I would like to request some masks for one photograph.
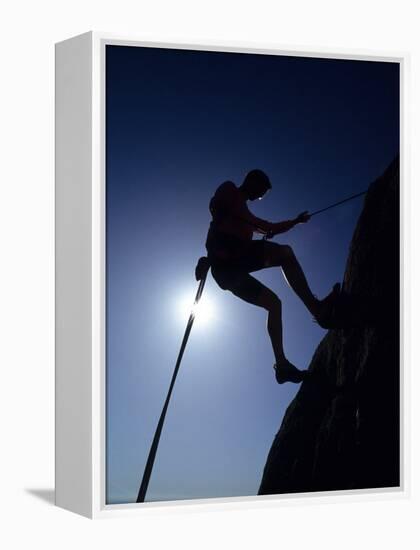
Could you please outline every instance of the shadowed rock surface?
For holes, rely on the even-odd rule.
[[[399,255],[399,158],[393,161],[384,174],[371,184],[352,239],[343,282],[343,296],[335,313],[341,328],[329,331],[320,343],[314,355],[309,368],[311,375],[303,384],[288,408],[268,456],[258,494],[270,494],[399,486],[399,480]]]

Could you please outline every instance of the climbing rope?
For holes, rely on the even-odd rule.
[[[156,455],[163,426],[166,414],[181,362],[195,318],[195,311],[202,295],[209,267],[209,264],[204,261],[206,260],[204,257],[200,259],[198,266],[200,266],[199,271],[196,270],[196,277],[199,283],[197,292],[181,345],[174,371],[162,412],[159,420],[150,450],[136,502],[140,503],[144,502],[150,479]]]
[[[319,214],[336,207],[342,204],[352,200],[356,198],[366,194],[369,190],[367,188],[366,190],[350,196],[328,206],[313,212],[309,214],[310,218],[314,216]],[[263,240],[267,240],[273,238],[271,237],[273,236],[268,233],[262,237]]]
[[[366,190],[359,193],[353,195],[335,203],[316,211],[310,214],[311,218],[312,217],[328,210],[354,199],[367,193],[369,189],[366,189]]]

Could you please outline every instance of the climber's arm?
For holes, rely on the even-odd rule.
[[[274,224],[274,229],[272,232],[273,235],[283,233],[288,231],[298,224],[303,223],[307,223],[311,217],[308,211],[304,211],[295,218],[294,219],[281,222]]]
[[[255,216],[247,209],[240,215],[249,223],[254,226],[254,231],[258,233],[265,234],[271,236],[289,231],[291,229],[296,225],[302,223],[306,223],[311,218],[307,211],[303,212],[293,219],[274,223],[269,222]]]
[[[273,231],[276,224],[274,224],[266,220],[260,218],[252,214],[248,208],[245,205],[237,214],[241,220],[246,222],[251,225],[255,233],[265,234],[270,233]]]

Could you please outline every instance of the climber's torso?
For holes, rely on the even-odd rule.
[[[206,243],[209,258],[226,259],[232,259],[240,253],[252,239],[253,233],[253,226],[245,219],[249,217],[250,213],[246,203],[246,198],[239,188],[232,181],[226,181],[219,186],[211,200],[209,207],[213,218],[208,231]]]

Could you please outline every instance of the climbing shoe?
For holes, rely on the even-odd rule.
[[[299,383],[303,381],[306,377],[308,371],[303,371],[298,369],[292,364],[288,361],[280,365],[274,364],[273,366],[275,373],[276,381],[280,384],[287,383],[285,382]]]
[[[331,292],[321,301],[320,311],[314,316],[314,320],[324,329],[330,329],[337,328],[336,324],[336,309],[341,290],[341,286],[340,283],[336,283],[333,288]]]

